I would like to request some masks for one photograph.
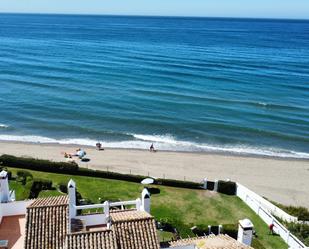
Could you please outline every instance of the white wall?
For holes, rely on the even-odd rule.
[[[274,204],[269,205],[269,202],[249,189],[238,183],[237,184],[237,196],[245,202],[267,225],[274,224],[274,231],[288,244],[290,248],[296,249],[303,248],[307,248],[304,244],[287,230],[272,214],[273,212],[270,210],[275,210],[276,215],[280,214],[285,217],[286,221],[293,221],[293,216],[288,215],[283,211],[277,207],[273,208]]]
[[[83,215],[77,216],[75,218],[79,219],[83,221],[85,226],[93,226],[105,224],[107,223],[106,216],[105,214],[91,214],[87,215]]]
[[[249,196],[262,207],[270,213],[279,218],[288,222],[296,222],[298,221],[297,217],[292,216],[287,213],[270,202],[254,192],[250,190],[244,186],[238,183],[237,184],[237,194],[240,198],[240,196],[246,197],[247,194]]]
[[[18,201],[6,203],[1,203],[0,205],[0,209],[3,217],[8,216],[21,215],[25,215],[26,213],[26,208],[35,200],[27,200],[25,201]]]

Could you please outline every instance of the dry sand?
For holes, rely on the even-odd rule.
[[[206,177],[210,180],[221,179],[230,179],[234,181],[238,181],[259,194],[277,202],[290,205],[299,205],[309,207],[309,160],[295,160],[236,156],[200,153],[163,152],[150,153],[149,151],[135,150],[107,149],[103,151],[98,151],[93,148],[85,148],[88,157],[90,161],[86,163],[78,161],[80,166],[97,169],[114,171],[124,173],[138,174],[177,179],[199,181]],[[65,160],[61,152],[73,152],[78,147],[67,145],[28,144],[22,143],[0,142],[0,154],[9,154],[19,156],[27,156],[57,161],[61,161]]]

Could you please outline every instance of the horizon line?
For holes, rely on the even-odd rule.
[[[1,12],[0,10],[0,15],[5,14],[14,15],[61,15],[82,16],[103,16],[134,17],[157,17],[178,18],[203,18],[216,19],[214,18],[221,19],[250,19],[271,20],[285,20],[304,21],[309,21],[309,18],[302,18],[280,17],[247,17],[225,16],[203,16],[181,15],[158,15],[136,14],[116,14],[84,13],[65,13],[43,12]]]

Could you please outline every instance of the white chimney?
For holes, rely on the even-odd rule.
[[[5,203],[10,201],[10,195],[8,179],[8,173],[4,170],[0,172],[0,203]]]
[[[237,240],[242,243],[248,246],[251,246],[252,241],[253,237],[253,227],[254,227],[252,223],[249,219],[239,220],[238,235]]]
[[[69,216],[70,218],[74,218],[76,215],[76,207],[75,209],[76,203],[76,186],[75,182],[71,179],[68,183],[68,189],[69,205]]]
[[[144,188],[142,192],[142,199],[141,197],[142,203],[142,210],[145,211],[150,214],[150,194],[147,188]]]

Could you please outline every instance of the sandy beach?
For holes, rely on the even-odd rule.
[[[230,179],[234,181],[238,181],[261,195],[278,202],[289,205],[299,205],[309,207],[308,197],[309,195],[309,160],[295,160],[285,159],[249,157],[201,153],[162,152],[150,153],[149,151],[137,150],[107,149],[103,151],[98,151],[94,148],[86,147],[87,157],[91,160],[87,163],[79,162],[80,167],[84,167],[126,173],[148,175],[155,177],[161,177],[186,180],[201,181],[206,177],[211,180],[220,179]],[[19,156],[26,156],[57,161],[65,161],[62,152],[73,152],[78,146],[70,145],[31,144],[8,142],[0,142],[0,154],[9,154]]]

